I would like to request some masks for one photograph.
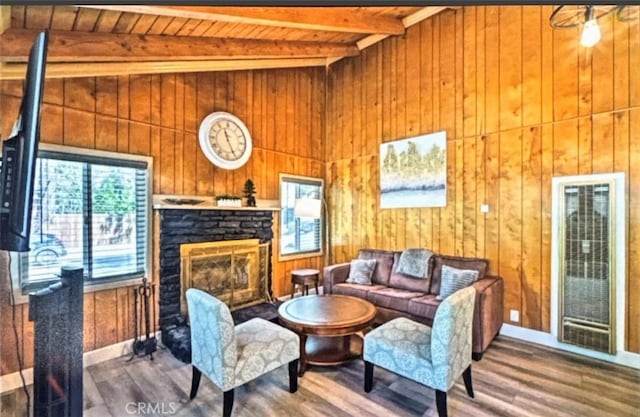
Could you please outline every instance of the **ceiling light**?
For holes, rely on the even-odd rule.
[[[593,16],[593,8],[588,8],[586,13],[590,15],[585,17],[586,22],[583,27],[580,43],[586,47],[592,47],[600,41],[601,37],[601,32],[597,20]]]
[[[563,5],[556,8],[550,16],[550,25],[555,29],[560,29],[582,27],[582,32],[580,42],[584,47],[592,47],[598,43],[601,38],[601,31],[597,21],[601,18],[615,11],[617,18],[621,21],[629,20],[629,16],[638,11],[627,6],[623,6],[579,5]]]

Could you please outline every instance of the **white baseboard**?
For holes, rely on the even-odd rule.
[[[0,376],[0,394],[5,392],[12,391],[22,386],[22,381],[19,372],[15,372],[13,373]],[[33,384],[33,368],[28,368],[23,370],[23,375],[27,386]]]
[[[83,367],[87,367],[92,365],[112,359],[131,354],[134,338],[126,341],[121,342],[101,348],[83,353]],[[11,391],[22,386],[22,381],[19,372],[12,373],[0,376],[0,393]],[[26,384],[30,386],[33,382],[33,368],[25,368],[23,372]],[[160,332],[158,331],[155,336],[159,344],[160,336]]]
[[[549,333],[539,331],[525,328],[508,324],[503,324],[501,328],[500,334],[506,336],[570,352],[593,358],[615,363],[640,370],[640,354],[635,353],[622,350],[619,350],[616,355],[612,355],[560,342]]]

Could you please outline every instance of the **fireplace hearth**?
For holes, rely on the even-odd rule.
[[[185,362],[190,362],[190,340],[186,317],[181,304],[181,266],[180,247],[184,244],[230,241],[249,239],[257,239],[260,244],[268,244],[267,252],[271,253],[270,243],[273,237],[272,225],[273,221],[272,210],[249,210],[209,209],[204,210],[188,209],[162,209],[158,209],[160,234],[159,245],[159,321],[162,343],[179,359]],[[270,254],[265,264],[266,272],[266,285],[265,302],[271,299],[272,294],[271,275],[271,260]],[[259,302],[254,300],[254,304]]]

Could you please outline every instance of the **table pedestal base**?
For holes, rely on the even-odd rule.
[[[300,340],[305,339],[305,348],[301,356],[299,376],[303,375],[308,365],[326,366],[337,365],[361,357],[363,344],[361,337],[356,334],[352,335],[328,337],[316,336],[302,336]]]

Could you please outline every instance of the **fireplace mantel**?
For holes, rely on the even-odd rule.
[[[216,205],[215,197],[211,196],[174,195],[154,194],[152,207],[156,210],[178,209],[185,210],[230,210],[237,211],[241,210],[256,211],[280,211],[279,200],[256,200],[258,207],[221,207]],[[167,200],[176,200],[174,202]],[[182,203],[177,202],[182,201]]]

